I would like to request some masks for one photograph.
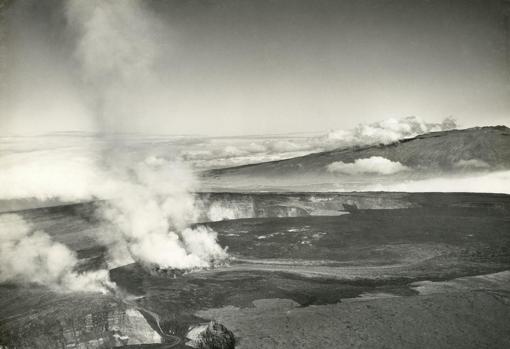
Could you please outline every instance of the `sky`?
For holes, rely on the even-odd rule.
[[[135,132],[165,134],[238,135],[313,132],[335,129],[349,129],[358,124],[415,115],[429,122],[438,122],[452,115],[460,126],[510,124],[510,20],[505,24],[505,10],[500,0],[315,0],[190,0],[104,1],[14,0],[2,13],[2,68],[0,131],[4,134],[28,134],[72,130],[102,132]]]

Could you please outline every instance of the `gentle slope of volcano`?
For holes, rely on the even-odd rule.
[[[205,173],[204,177],[243,176],[291,176],[307,174],[327,174],[327,166],[334,162],[352,163],[356,160],[374,157],[382,157],[421,172],[463,172],[477,170],[498,170],[510,168],[510,129],[505,126],[496,126],[494,127],[479,127],[461,130],[455,130],[429,133],[409,139],[401,140],[395,143],[338,149],[331,151],[310,154],[305,156],[283,160],[212,170]]]

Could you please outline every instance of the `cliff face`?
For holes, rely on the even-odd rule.
[[[116,347],[127,345],[154,343],[161,343],[161,337],[157,332],[153,330],[140,312],[131,308],[123,310],[117,309],[110,312],[88,314],[83,318],[63,324],[63,342],[66,348],[90,349]]]
[[[40,289],[28,291],[19,290],[0,290],[0,297],[4,298],[0,304],[5,309],[0,320],[0,344],[7,348],[19,348],[47,349],[58,348],[97,349],[117,347],[136,344],[161,343],[163,338],[153,329],[139,311],[111,298],[100,295],[86,294],[56,294]],[[14,302],[14,299],[23,299],[23,301]],[[32,295],[31,299],[24,298]]]
[[[393,209],[414,207],[415,205],[406,194],[398,193],[387,193],[383,195],[376,193],[349,193],[339,194],[317,193],[301,193],[279,194],[266,193],[261,194],[225,193],[211,193],[198,196],[200,216],[199,220],[203,222],[208,221],[217,221],[234,219],[253,218],[313,216],[339,215],[355,209]]]
[[[500,205],[502,210],[508,206],[508,196],[500,194],[487,194],[483,195],[459,193],[414,193],[380,192],[311,193],[196,193],[196,206],[198,214],[197,222],[219,221],[223,220],[253,218],[320,216],[334,216],[355,210],[376,209],[399,209],[417,207],[443,207],[449,206],[468,207],[483,209]],[[81,204],[66,205],[19,211],[23,218],[38,228],[48,232],[58,241],[66,244],[74,250],[85,250],[97,246],[96,238],[99,228],[99,222],[96,216],[94,203],[85,203]]]

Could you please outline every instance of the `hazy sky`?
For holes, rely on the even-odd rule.
[[[156,133],[185,133],[221,135],[302,132],[353,127],[357,123],[413,115],[433,122],[452,115],[464,126],[496,124],[510,124],[510,62],[505,61],[510,33],[505,31],[504,11],[501,0],[204,0],[141,1],[129,1],[134,7],[130,9],[111,8],[104,20],[89,20],[95,15],[79,15],[84,24],[79,28],[97,33],[95,26],[114,33],[88,36],[86,44],[101,46],[91,54],[80,43],[84,34],[70,25],[63,3],[57,0],[35,1],[17,0],[4,13],[8,47],[7,59],[8,91],[3,91],[3,101],[8,106],[0,110],[0,128],[9,132],[43,132],[57,130],[108,128],[117,131],[138,131]],[[112,65],[128,61],[128,78],[125,69],[112,69]],[[137,79],[139,68],[143,70],[143,83]],[[90,77],[96,61],[100,69]],[[118,49],[125,55],[116,55]]]

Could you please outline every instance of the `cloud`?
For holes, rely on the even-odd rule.
[[[75,253],[63,244],[53,241],[50,236],[43,231],[35,229],[20,216],[15,214],[2,214],[0,218],[0,282],[10,281],[31,282],[47,286],[57,291],[101,292],[105,293],[116,287],[109,279],[108,270],[93,271],[80,273],[76,272],[78,261]]]
[[[327,166],[327,171],[331,173],[338,173],[350,175],[367,174],[373,174],[388,175],[410,170],[399,162],[395,162],[379,156],[374,156],[366,159],[357,159],[352,163],[345,163],[341,161],[334,162],[328,165]]]
[[[278,160],[305,155],[309,153],[327,151],[340,148],[378,144],[387,144],[428,132],[449,130],[457,127],[455,120],[448,118],[439,123],[428,123],[416,117],[405,117],[399,119],[393,118],[370,124],[361,124],[350,130],[334,130],[325,134],[305,135],[282,135],[248,138],[206,138],[195,144],[188,144],[186,148],[181,151],[182,158],[191,163],[197,168],[202,169],[216,168],[234,166],[260,162]]]
[[[498,171],[493,173],[464,176],[457,176],[404,181],[397,183],[380,184],[365,186],[360,186],[355,190],[364,191],[388,191],[411,192],[464,192],[487,193],[499,193],[510,194],[510,171]]]
[[[422,134],[432,132],[449,130],[457,128],[456,120],[450,118],[446,118],[440,123],[427,123],[415,116],[411,116],[398,119],[392,118],[378,122],[369,124],[360,124],[353,129],[348,131],[342,130],[331,131],[327,136],[330,141],[347,145],[345,146],[360,145],[385,144],[395,142],[401,139],[413,137]]]
[[[469,169],[486,169],[491,167],[489,164],[482,160],[476,159],[471,159],[467,160],[460,160],[452,165],[456,168]]]
[[[82,151],[71,149],[57,149],[55,150],[41,150],[26,152],[16,152],[0,157],[0,165],[2,169],[0,173],[0,198],[4,199],[35,198],[42,201],[57,198],[63,201],[84,201],[91,200],[96,197],[103,197],[108,196],[108,191],[110,186],[109,179],[103,176],[96,166],[98,158],[94,152],[86,150]]]

